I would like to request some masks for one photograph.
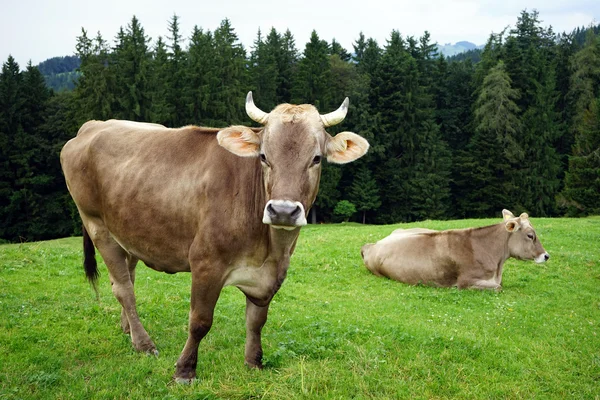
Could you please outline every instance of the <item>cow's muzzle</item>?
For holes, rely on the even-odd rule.
[[[291,230],[303,226],[307,224],[304,207],[301,203],[288,200],[270,200],[265,207],[263,215],[263,223],[268,224],[277,229],[284,229]]]
[[[534,261],[537,263],[542,263],[548,260],[550,257],[549,253],[545,252],[545,253],[538,255],[540,256],[535,257]]]

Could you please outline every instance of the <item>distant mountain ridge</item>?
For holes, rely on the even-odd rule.
[[[446,57],[450,57],[458,54],[472,50],[478,49],[482,49],[485,45],[477,45],[471,42],[467,41],[460,41],[453,44],[447,43],[443,45],[438,44],[438,51]]]
[[[45,79],[47,86],[57,92],[73,90],[79,75],[77,71],[80,65],[81,61],[78,56],[61,56],[59,57],[53,57],[42,62],[37,66]]]

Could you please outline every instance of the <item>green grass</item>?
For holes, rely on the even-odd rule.
[[[488,225],[501,220],[428,221],[417,224],[370,226],[351,224],[304,227],[286,280],[272,303],[263,335],[265,370],[248,370],[243,364],[244,340],[244,296],[235,288],[225,288],[217,306],[213,328],[200,346],[197,381],[189,386],[172,383],[173,368],[187,337],[190,274],[165,275],[138,265],[136,291],[140,318],[161,352],[158,357],[136,353],[119,327],[120,307],[112,294],[104,265],[100,264],[99,301],[85,280],[81,265],[81,237],[43,242],[0,246],[0,398],[33,399],[180,399],[291,399],[296,398],[357,399],[515,398],[600,399],[600,270],[599,265],[600,217],[581,219],[532,219],[551,260],[545,264],[509,260],[506,265],[502,292],[460,291],[419,286],[413,287],[371,275],[362,265],[359,249],[364,243],[377,241],[399,227],[418,226],[440,229]]]

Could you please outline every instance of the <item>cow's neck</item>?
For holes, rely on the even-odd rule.
[[[505,228],[504,222],[497,224],[474,229],[473,232],[474,237],[479,238],[482,242],[482,246],[484,251],[492,255],[497,260],[500,273],[501,273],[502,267],[505,261],[511,256],[508,247],[508,242],[510,234]]]

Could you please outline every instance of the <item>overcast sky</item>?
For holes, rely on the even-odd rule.
[[[507,26],[514,25],[521,10],[538,10],[543,26],[552,26],[556,32],[569,31],[576,27],[600,23],[600,0],[533,0],[529,1],[499,0],[476,1],[472,0],[349,0],[345,1],[305,0],[292,2],[255,0],[163,0],[159,2],[151,0],[62,0],[0,0],[0,62],[5,63],[10,53],[23,69],[29,60],[35,65],[47,58],[74,54],[76,38],[84,27],[92,38],[99,30],[111,45],[120,26],[126,27],[135,14],[154,44],[158,36],[168,36],[167,23],[174,13],[180,17],[180,27],[183,37],[188,38],[195,24],[206,30],[214,31],[223,19],[228,18],[245,48],[249,51],[259,28],[266,33],[273,27],[280,33],[289,28],[295,38],[297,49],[303,50],[312,30],[316,30],[321,39],[329,41],[334,38],[350,51],[360,32],[384,45],[392,30],[397,30],[404,36],[421,36],[425,30],[429,31],[433,42],[444,44],[464,40],[483,45],[491,33],[497,33]]]

